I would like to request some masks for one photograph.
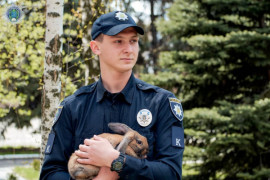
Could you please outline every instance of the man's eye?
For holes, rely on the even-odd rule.
[[[115,43],[122,43],[122,41],[120,40],[116,40]]]
[[[135,39],[130,41],[133,43],[137,43],[139,41]]]

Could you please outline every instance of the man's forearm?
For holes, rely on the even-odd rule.
[[[114,172],[109,169],[111,168],[105,167],[101,167],[99,172],[98,175],[92,180],[115,180],[119,179],[119,176],[117,172]]]

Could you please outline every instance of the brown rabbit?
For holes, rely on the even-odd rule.
[[[148,143],[146,138],[126,125],[121,123],[109,123],[108,125],[110,129],[119,134],[115,134],[105,133],[98,135],[108,140],[112,145],[115,148],[119,151],[140,159],[145,158],[148,152]],[[95,166],[91,165],[86,165],[78,163],[77,160],[78,156],[74,153],[73,153],[70,158],[68,163],[68,167],[69,173],[73,179],[80,180],[84,180],[93,179],[98,174],[100,167]]]

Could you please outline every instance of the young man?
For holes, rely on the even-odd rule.
[[[76,153],[79,157],[78,162],[84,164],[91,164],[102,167],[98,176],[94,179],[126,179],[133,180],[153,179],[157,180],[172,179],[181,179],[182,171],[182,158],[184,149],[183,114],[183,110],[180,101],[170,92],[155,86],[150,85],[134,77],[132,70],[137,60],[139,49],[138,43],[139,39],[139,34],[144,35],[143,29],[136,25],[132,17],[125,13],[116,11],[101,16],[94,22],[91,33],[93,41],[91,41],[90,46],[94,54],[99,55],[101,74],[101,78],[96,82],[90,85],[81,88],[62,102],[56,116],[48,142],[45,154],[46,154],[41,173],[40,179],[70,179],[67,168],[67,163],[71,154],[77,149]],[[125,124],[147,137],[149,148],[149,152],[146,159],[139,159],[120,153],[112,147],[108,141],[98,136],[94,136],[105,132],[111,132],[107,126],[109,122],[120,122]],[[115,169],[115,163],[121,164]],[[94,140],[88,140],[93,136]]]

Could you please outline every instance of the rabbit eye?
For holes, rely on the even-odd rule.
[[[141,140],[137,140],[137,144],[142,144],[142,141]]]

